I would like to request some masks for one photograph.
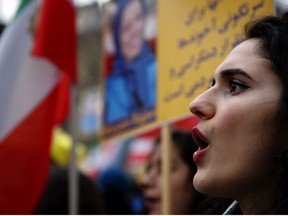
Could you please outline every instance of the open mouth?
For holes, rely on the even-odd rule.
[[[206,139],[202,133],[201,133],[197,127],[194,127],[192,130],[192,137],[194,141],[198,146],[200,149],[201,150],[207,148],[209,144],[208,140]]]
[[[144,200],[145,204],[149,209],[153,208],[158,205],[160,205],[160,198],[149,197],[145,197]]]

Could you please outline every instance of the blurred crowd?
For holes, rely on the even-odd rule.
[[[160,133],[153,140],[153,147],[150,152],[149,158],[147,158],[145,171],[141,178],[135,176],[126,167],[119,164],[112,164],[103,169],[95,176],[91,177],[81,171],[78,172],[78,214],[98,214],[115,215],[162,214],[162,188],[165,180],[162,174],[162,159],[161,154],[163,142]],[[222,214],[229,205],[231,204],[232,200],[209,197],[196,191],[192,184],[197,168],[192,159],[193,152],[198,148],[191,137],[191,133],[180,129],[173,129],[171,132],[170,176],[171,204],[171,214]],[[56,162],[52,163],[46,187],[35,209],[34,214],[69,214],[69,171],[66,167],[60,166]]]

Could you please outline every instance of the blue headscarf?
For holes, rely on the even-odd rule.
[[[120,44],[120,32],[122,15],[126,7],[132,0],[119,0],[118,5],[118,9],[114,17],[113,28],[115,48],[115,59],[113,63],[113,68],[110,76],[108,77],[106,85],[106,105],[111,107],[107,107],[106,118],[106,122],[127,118],[133,111],[155,106],[155,86],[156,72],[154,66],[153,72],[149,71],[149,66],[153,64],[155,65],[155,56],[143,38],[143,41],[141,51],[135,59],[128,64],[121,51]],[[142,6],[144,17],[146,13],[146,8],[143,1],[139,0]],[[125,86],[125,90],[124,88],[119,85]],[[107,101],[111,101],[111,103],[107,103]],[[123,91],[120,91],[122,87]],[[115,115],[115,118],[112,116]]]
[[[118,4],[118,8],[113,20],[113,31],[115,50],[115,60],[113,65],[113,69],[112,73],[120,73],[126,70],[127,66],[126,60],[125,59],[122,54],[120,42],[120,32],[123,13],[129,3],[130,3],[134,0],[119,0]],[[142,49],[139,54],[136,60],[134,61],[137,61],[137,59],[144,59],[151,55],[152,53],[148,47],[144,40],[143,39]],[[142,8],[142,12],[143,18],[146,14],[146,8],[144,3],[143,0],[138,0],[140,3]]]

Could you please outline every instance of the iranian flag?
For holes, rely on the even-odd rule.
[[[65,119],[69,110],[69,95],[70,81],[76,81],[76,42],[75,19],[75,10],[70,0],[26,0],[22,2],[15,18],[8,26],[0,37],[0,177],[0,214],[31,214],[45,186],[50,164],[50,144],[53,127]]]

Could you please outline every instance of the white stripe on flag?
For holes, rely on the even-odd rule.
[[[33,37],[29,29],[30,28],[31,16],[37,9],[37,7],[42,1],[36,0],[38,1],[31,1],[31,4],[27,5],[18,16],[3,33],[0,39],[0,142],[28,115],[29,115],[54,87],[57,84],[59,77],[58,69],[46,60],[37,58],[32,58],[31,53],[33,42]]]

